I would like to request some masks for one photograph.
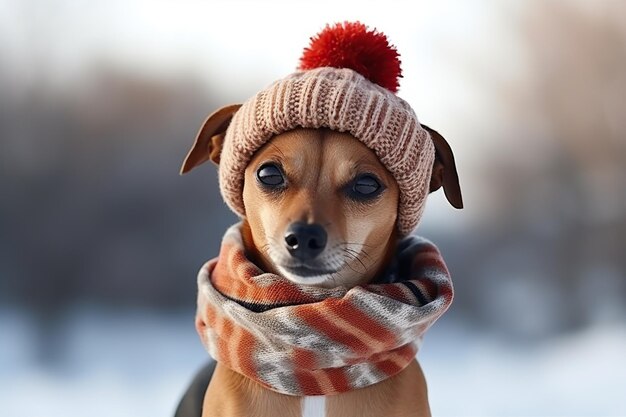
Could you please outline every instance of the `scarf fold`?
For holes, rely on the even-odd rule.
[[[340,287],[328,289],[296,284],[281,276],[263,272],[245,256],[239,223],[228,229],[223,239],[219,257],[206,263],[198,273],[198,303],[196,327],[204,346],[215,360],[272,390],[289,395],[330,395],[365,387],[384,380],[402,371],[414,359],[424,333],[448,308],[453,299],[453,288],[449,273],[436,246],[421,237],[410,236],[399,243],[392,267],[385,275],[371,284],[350,288]]]

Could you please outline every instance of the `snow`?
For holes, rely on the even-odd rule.
[[[103,416],[171,416],[181,395],[194,372],[207,359],[193,328],[193,311],[169,313],[82,308],[71,313],[64,322],[61,340],[55,341],[61,348],[52,361],[42,363],[40,357],[47,344],[39,345],[38,327],[30,315],[13,310],[0,310],[0,415],[10,417]],[[433,416],[626,416],[626,323],[603,323],[579,332],[534,342],[513,341],[494,334],[487,334],[444,319],[428,332],[419,357],[427,377]]]
[[[454,326],[447,327],[434,325],[419,356],[429,384],[429,391],[433,415],[440,416],[626,416],[626,326],[622,324],[601,325],[576,333],[533,344],[508,341],[490,335],[473,335]]]

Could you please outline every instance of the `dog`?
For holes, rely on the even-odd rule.
[[[295,283],[328,288],[340,286],[349,288],[370,283],[388,267],[398,241],[396,226],[399,196],[398,186],[394,178],[381,163],[375,153],[350,134],[325,128],[314,129],[296,128],[275,136],[254,154],[245,171],[243,198],[246,216],[242,220],[243,244],[248,255],[262,270],[282,276]],[[324,416],[329,417],[430,416],[430,410],[425,377],[417,360],[413,360],[405,369],[393,377],[367,387],[331,396],[299,397],[277,393],[218,363],[212,363],[200,372],[187,391],[177,410],[176,417],[265,417],[276,416],[295,417]],[[181,174],[209,160],[219,165],[226,130],[239,104],[222,108],[209,117],[201,129],[182,166]],[[434,130],[422,125],[429,133],[435,146],[436,155],[432,170],[429,191],[433,192],[442,187],[449,202],[459,209],[463,205],[453,152],[444,138]]]

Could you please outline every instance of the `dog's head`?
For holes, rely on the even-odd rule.
[[[244,220],[244,241],[248,250],[264,270],[277,273],[297,283],[329,287],[340,286],[350,287],[368,282],[384,268],[396,242],[396,226],[399,191],[395,179],[380,162],[374,152],[348,133],[342,133],[327,129],[306,129],[298,128],[275,136],[254,154],[246,169],[243,196],[246,216]],[[184,163],[181,172],[186,172],[208,159],[219,165],[221,149],[227,127],[238,106],[230,106],[217,111],[206,121]],[[442,136],[425,126],[430,133],[436,148],[436,159],[433,166],[430,187],[431,192],[443,186],[448,200],[457,208],[463,207],[452,150]]]

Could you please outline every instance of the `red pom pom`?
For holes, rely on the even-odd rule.
[[[374,30],[368,30],[366,26],[359,22],[336,23],[333,27],[327,25],[325,29],[315,37],[311,38],[311,45],[305,49],[300,61],[300,69],[304,70],[322,67],[349,68],[359,73],[369,80],[395,93],[398,89],[401,72],[399,55],[394,46],[390,45],[385,35]]]

